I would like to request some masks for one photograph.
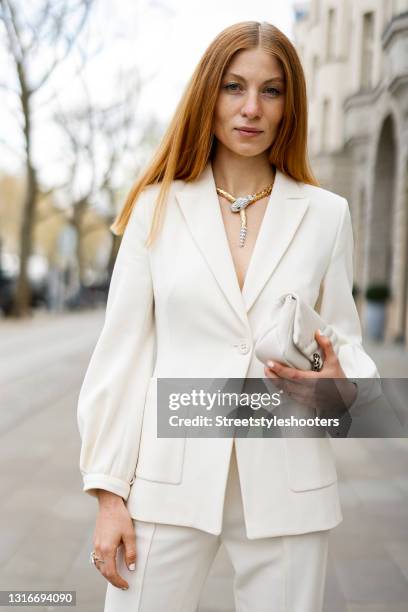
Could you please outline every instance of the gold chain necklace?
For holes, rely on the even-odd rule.
[[[239,239],[239,246],[242,247],[244,246],[247,233],[247,222],[245,208],[249,205],[271,194],[273,185],[273,183],[258,193],[245,196],[241,196],[237,198],[219,187],[216,187],[217,194],[222,196],[232,203],[230,208],[232,212],[240,212],[241,224]]]

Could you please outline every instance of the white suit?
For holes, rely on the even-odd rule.
[[[138,199],[123,237],[111,282],[105,322],[82,385],[78,406],[78,423],[82,439],[80,466],[86,491],[102,487],[123,497],[133,519],[192,527],[217,535],[221,532],[224,495],[232,446],[235,441],[247,535],[249,539],[328,530],[342,521],[334,459],[329,438],[162,438],[156,434],[156,378],[227,378],[264,377],[264,366],[254,355],[253,348],[272,301],[285,292],[294,291],[315,308],[343,339],[338,359],[348,377],[380,377],[375,365],[362,347],[360,323],[352,294],[353,237],[348,203],[344,198],[324,189],[296,182],[278,170],[241,293],[225,232],[210,162],[196,182],[173,181],[168,198],[165,223],[151,250],[144,246],[159,185],[149,186]]]

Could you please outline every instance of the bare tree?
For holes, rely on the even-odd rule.
[[[117,202],[121,194],[127,172],[126,159],[130,159],[131,172],[134,176],[138,173],[137,160],[141,151],[154,145],[158,138],[157,123],[153,120],[137,123],[137,106],[141,88],[147,81],[141,82],[135,68],[131,74],[119,74],[115,98],[108,106],[100,106],[93,100],[84,82],[84,101],[80,108],[68,112],[61,110],[55,115],[55,120],[63,131],[66,142],[65,151],[68,173],[66,182],[60,187],[66,194],[72,208],[71,222],[75,228],[77,237],[77,258],[81,283],[83,279],[83,241],[89,233],[101,227],[91,221],[85,222],[86,213],[91,208],[99,210],[105,219],[107,232],[115,215]],[[114,236],[108,267],[111,271],[120,240]]]
[[[24,200],[22,223],[20,231],[20,270],[18,278],[14,311],[15,316],[26,316],[30,311],[30,290],[27,273],[27,263],[33,247],[33,227],[38,189],[38,179],[32,151],[32,142],[34,98],[37,93],[43,90],[56,69],[67,57],[72,50],[87,19],[93,0],[44,0],[34,3],[24,3],[20,0],[0,0],[0,21],[3,30],[2,39],[12,63],[16,84],[13,89],[18,97],[22,120],[21,128],[24,145],[24,159],[26,175],[26,188]],[[1,88],[8,88],[8,84],[2,83]]]

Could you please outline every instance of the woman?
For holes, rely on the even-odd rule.
[[[254,355],[253,348],[272,301],[286,291],[297,291],[345,339],[337,356],[327,337],[316,336],[327,357],[321,372],[307,372],[308,377],[377,377],[376,367],[362,348],[360,323],[352,295],[352,230],[347,200],[319,187],[308,166],[306,153],[307,107],[304,77],[297,53],[285,35],[269,23],[242,22],[223,30],[210,45],[195,71],[154,159],[135,185],[112,229],[123,237],[111,281],[105,323],[88,368],[79,397],[78,422],[82,438],[80,465],[86,492],[98,498],[99,506],[94,537],[93,563],[109,583],[104,612],[165,610],[179,612],[196,610],[203,584],[220,543],[225,545],[235,571],[234,591],[237,611],[316,612],[322,609],[329,531],[341,522],[336,470],[328,438],[165,438],[157,436],[157,379],[207,379],[297,378],[307,373],[276,363],[267,368]],[[246,215],[232,211],[230,203],[247,194],[256,195],[244,209]],[[355,397],[355,385],[346,381],[345,403],[350,407]]]

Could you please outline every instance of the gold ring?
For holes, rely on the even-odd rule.
[[[90,557],[90,563],[96,566],[96,560],[102,563],[106,562],[104,560],[96,556],[96,555],[95,551],[92,551]]]

